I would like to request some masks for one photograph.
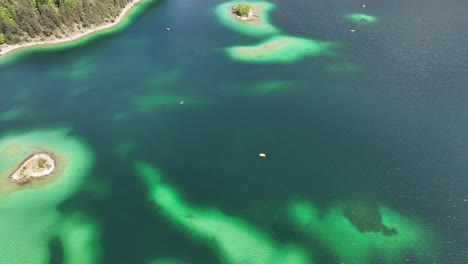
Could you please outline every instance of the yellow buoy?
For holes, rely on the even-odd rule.
[[[265,153],[261,153],[260,152],[259,157],[263,157],[261,158],[266,157],[266,154]]]

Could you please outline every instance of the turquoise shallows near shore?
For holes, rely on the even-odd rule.
[[[377,256],[384,263],[403,263],[408,254],[417,254],[422,263],[439,263],[433,259],[428,259],[429,253],[434,250],[434,237],[428,228],[422,225],[419,221],[405,217],[386,207],[381,206],[377,209],[381,217],[381,223],[374,223],[376,218],[372,213],[361,215],[361,213],[356,221],[366,221],[362,226],[375,227],[380,225],[385,229],[394,231],[394,233],[376,232],[370,231],[362,232],[355,227],[347,217],[343,213],[344,204],[337,204],[330,209],[324,212],[320,211],[318,207],[312,203],[305,201],[295,201],[290,204],[288,210],[288,214],[291,221],[298,231],[303,232],[314,241],[318,241],[334,253],[338,262],[356,264],[372,264]],[[372,211],[371,210],[361,210],[361,212]]]
[[[0,254],[2,263],[16,264],[27,263],[48,263],[50,257],[49,248],[49,242],[55,236],[62,242],[64,263],[98,263],[99,249],[97,242],[98,227],[94,222],[85,216],[80,214],[64,215],[57,210],[57,205],[74,194],[80,189],[94,162],[94,155],[86,143],[80,138],[74,135],[70,135],[71,130],[66,128],[58,128],[25,132],[16,132],[0,135],[0,238],[9,243],[0,243]],[[33,182],[20,186],[16,185],[10,181],[9,176],[28,156],[39,151],[45,151],[52,154],[57,163],[57,169],[53,174],[46,177],[56,177],[52,180],[45,179],[38,185]]]
[[[243,2],[251,6],[256,16],[254,20],[248,21],[243,21],[237,18],[232,12],[232,7],[235,5],[240,3],[242,1],[231,1],[219,5],[215,7],[214,12],[222,24],[240,33],[252,36],[256,36],[260,37],[262,36],[276,34],[280,32],[276,27],[272,25],[269,18],[269,14],[275,7],[275,5],[269,2],[263,1],[251,1]]]
[[[115,26],[91,33],[73,41],[53,44],[43,44],[21,48],[0,56],[0,68],[6,66],[32,54],[39,52],[50,53],[86,45],[102,37],[117,33],[129,26],[135,18],[143,12],[158,0],[143,0],[136,4],[125,14],[120,23],[115,25]]]
[[[164,182],[161,172],[149,164],[139,161],[135,162],[135,169],[148,189],[150,198],[160,208],[159,212],[161,212],[166,219],[182,230],[193,239],[201,242],[213,249],[225,264],[244,264],[248,263],[269,264],[273,263],[290,264],[312,264],[313,262],[306,251],[302,247],[291,244],[281,244],[273,240],[273,238],[263,231],[244,220],[236,217],[226,215],[218,209],[214,208],[205,208],[194,206],[184,200],[182,196],[178,190],[170,185]]]
[[[346,14],[345,17],[349,20],[353,22],[364,24],[373,24],[377,23],[378,20],[376,16],[360,13],[352,13],[350,14]]]
[[[330,49],[334,46],[334,43],[289,36],[276,36],[256,45],[246,46],[238,46],[230,47],[225,50],[228,56],[233,59],[236,60],[249,63],[293,63],[307,56],[319,56],[332,54]]]

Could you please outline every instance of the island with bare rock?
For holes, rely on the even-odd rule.
[[[29,131],[16,131],[0,134],[0,202],[3,197],[27,190],[37,192],[46,191],[51,193],[62,193],[65,189],[66,184],[72,186],[77,184],[79,178],[87,175],[86,171],[89,167],[93,159],[93,155],[83,140],[76,136],[69,135],[71,130],[67,128],[58,127],[50,129],[41,129]]]
[[[10,175],[11,181],[20,185],[26,184],[32,181],[37,180],[43,179],[55,172],[56,165],[54,160],[52,154],[44,152],[40,152],[34,154],[21,163],[17,170]]]

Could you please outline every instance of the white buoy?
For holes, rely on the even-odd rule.
[[[170,31],[170,28],[168,27],[165,29],[168,31]]]
[[[367,6],[364,4],[361,6],[364,8]]]
[[[181,104],[181,105],[185,103],[184,102],[183,100],[178,103]]]
[[[351,29],[350,32],[354,33],[355,31],[355,29]]]

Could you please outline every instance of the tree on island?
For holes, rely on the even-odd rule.
[[[247,17],[251,16],[252,12],[252,7],[244,3],[241,3],[234,6],[233,7],[233,12],[237,15],[241,17]]]
[[[121,13],[122,9],[129,4],[132,0],[0,0],[0,45],[5,44],[9,45],[26,42],[31,42],[38,41],[44,38],[52,38],[63,37],[68,34],[72,35],[78,32],[82,28],[86,29],[110,23],[116,19],[117,15]]]

